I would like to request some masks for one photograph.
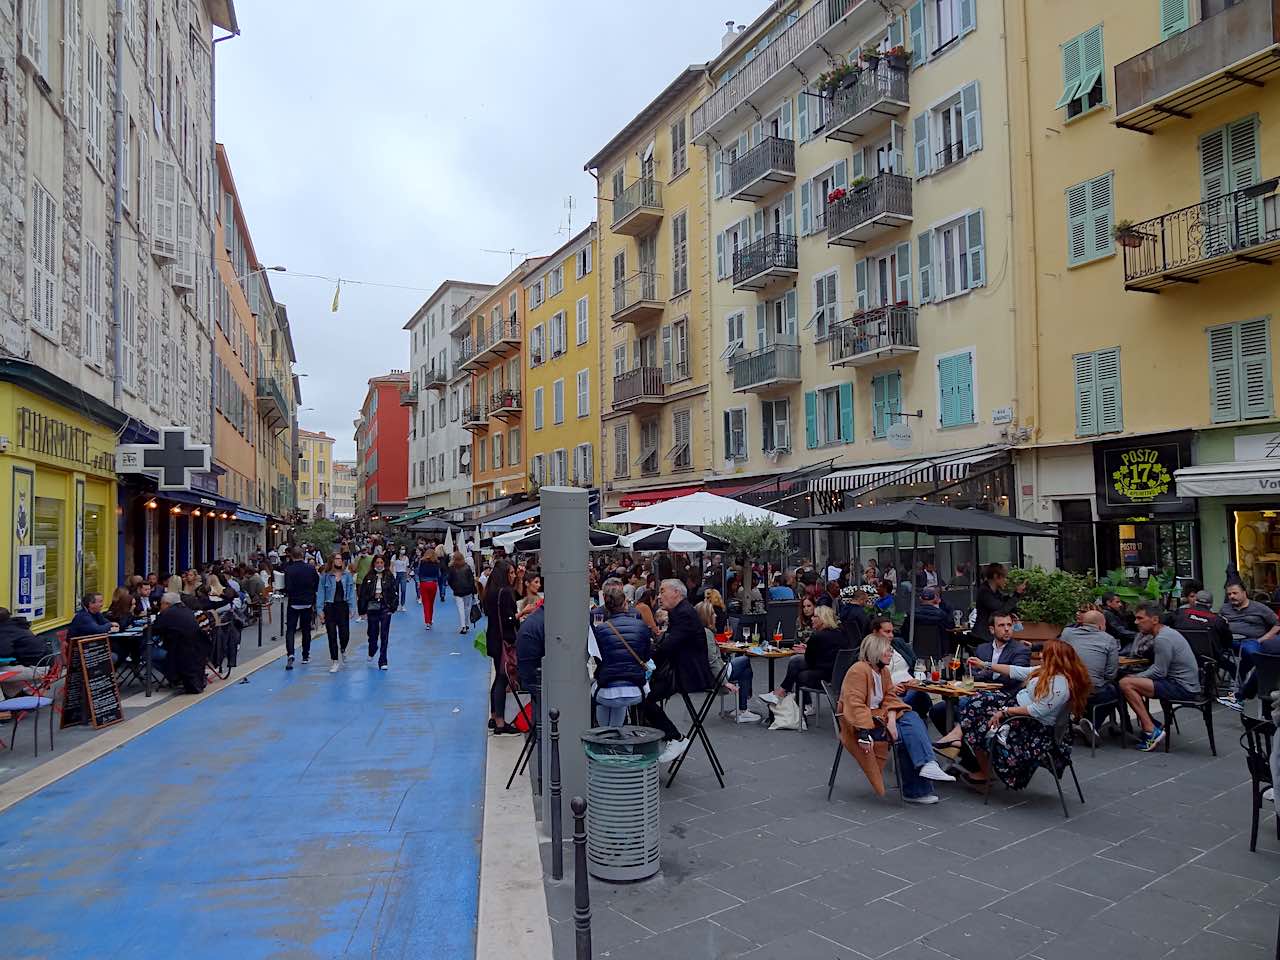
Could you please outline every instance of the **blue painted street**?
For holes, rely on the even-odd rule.
[[[6,957],[41,958],[268,958],[471,958],[474,952],[483,798],[489,661],[472,650],[472,634],[460,636],[452,599],[436,606],[435,630],[427,632],[415,603],[393,617],[389,672],[365,663],[365,623],[353,622],[347,667],[332,676],[324,637],[312,645],[312,662],[287,673],[279,660],[50,786],[0,815],[0,852],[7,871],[0,893]]]

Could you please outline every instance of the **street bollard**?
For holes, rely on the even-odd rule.
[[[575,796],[570,803],[574,817],[575,899],[574,918],[576,953],[575,960],[592,960],[590,896],[587,868],[585,813],[588,805],[583,798]]]
[[[551,830],[552,852],[552,879],[562,880],[563,870],[561,791],[559,741],[559,710],[554,708],[549,710],[550,730],[551,772]]]
[[[258,647],[262,647],[263,641],[263,619],[264,605],[259,601],[258,608],[257,643]]]

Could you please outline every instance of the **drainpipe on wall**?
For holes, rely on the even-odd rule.
[[[122,407],[123,378],[122,374],[123,354],[122,325],[122,280],[121,237],[123,225],[123,187],[127,173],[124,167],[124,142],[127,135],[124,116],[124,0],[116,0],[113,30],[115,46],[115,53],[113,69],[115,86],[114,99],[114,135],[115,142],[113,208],[113,230],[111,246],[112,274],[112,347],[114,368],[112,381],[113,405],[117,410]]]

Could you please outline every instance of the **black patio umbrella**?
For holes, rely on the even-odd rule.
[[[725,552],[729,550],[729,544],[723,539],[706,532],[697,533],[678,527],[655,528],[624,538],[623,545],[636,552],[681,552],[686,553]]]
[[[618,545],[618,535],[593,528],[589,528],[589,548],[596,550],[608,549]],[[540,529],[514,542],[512,547],[513,551],[527,553],[540,551]]]

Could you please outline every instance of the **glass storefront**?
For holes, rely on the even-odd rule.
[[[1270,598],[1274,598],[1280,583],[1280,503],[1274,509],[1261,506],[1230,510],[1234,544],[1233,559],[1242,579],[1250,593],[1265,593]]]
[[[34,506],[33,544],[46,548],[46,561],[45,608],[48,620],[57,616],[60,610],[61,593],[62,547],[64,528],[64,501],[52,497],[36,496]]]

